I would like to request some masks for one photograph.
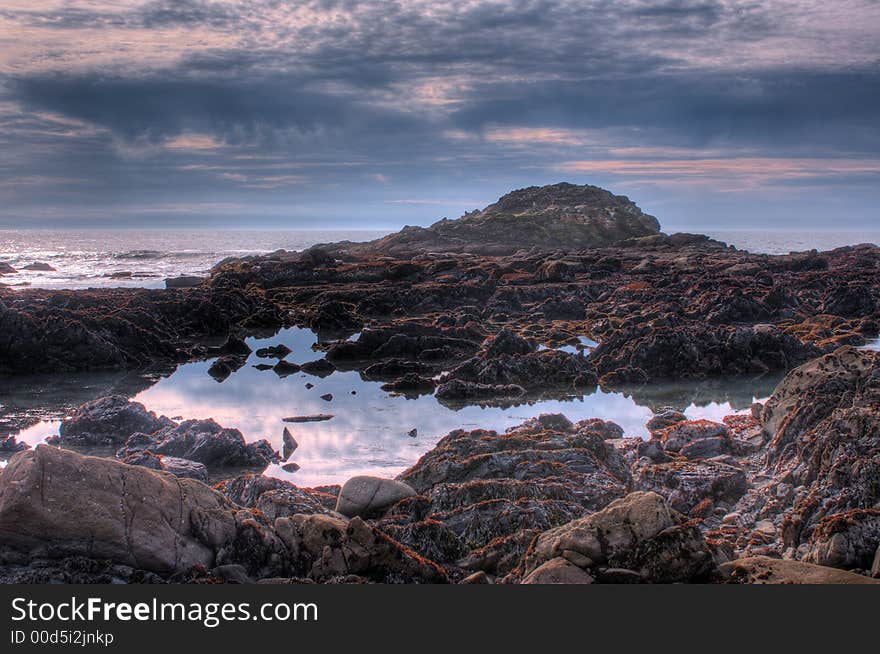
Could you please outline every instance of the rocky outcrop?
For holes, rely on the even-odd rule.
[[[746,493],[732,509],[731,524],[740,535],[735,547],[742,554],[770,554],[828,566],[870,572],[880,540],[880,493],[877,481],[880,477],[880,354],[846,346],[791,371],[760,411],[767,444]],[[717,534],[724,539],[724,528]]]
[[[630,473],[605,438],[621,435],[620,427],[594,419],[575,424],[558,415],[543,415],[501,434],[491,431],[453,431],[415,465],[398,478],[419,493],[390,507],[376,525],[418,552],[444,564],[454,564],[468,570],[482,570],[494,576],[509,573],[535,534],[600,508],[626,493]]]
[[[100,398],[84,404],[76,409],[59,427],[60,441],[66,444],[83,445],[121,445],[133,434],[138,432],[151,433],[173,424],[171,420],[146,410],[143,404],[130,401],[122,396],[115,395]]]
[[[82,370],[115,369],[130,369],[152,364],[184,361],[202,357],[207,352],[199,344],[209,337],[223,335],[236,328],[279,327],[283,324],[282,314],[278,307],[261,294],[220,287],[201,287],[185,290],[109,289],[76,291],[31,289],[13,292],[0,291],[0,373],[57,373]]]
[[[188,420],[179,424],[173,423],[150,434],[136,433],[130,436],[117,454],[123,458],[128,457],[140,452],[149,451],[156,454],[181,458],[201,463],[210,468],[235,467],[264,467],[270,463],[280,462],[280,456],[265,439],[248,444],[239,430],[222,427],[210,418],[206,420]]]
[[[659,223],[655,218],[644,213],[626,197],[618,196],[597,187],[561,183],[549,186],[524,188],[507,194],[481,211],[469,212],[457,220],[442,220],[426,228],[410,227],[370,244],[371,248],[381,252],[394,253],[405,251],[426,250],[434,252],[447,251],[513,252],[520,248],[539,247],[555,250],[564,249],[570,250],[609,244],[629,238],[659,234]]]
[[[524,577],[524,583],[552,583],[554,578],[561,575],[564,583],[593,583],[587,579],[610,583],[664,583],[709,581],[716,573],[715,563],[711,552],[697,527],[669,508],[662,497],[654,493],[636,492],[614,501],[603,510],[542,533],[534,542],[523,560],[522,567],[512,574],[513,578]]]

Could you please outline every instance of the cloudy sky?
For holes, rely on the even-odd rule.
[[[880,225],[880,8],[879,0],[516,0],[408,1],[352,0],[280,1],[1,0],[0,11],[0,227],[396,227],[429,222],[487,204],[509,189],[564,180],[597,184],[631,197],[669,228],[868,228]]]

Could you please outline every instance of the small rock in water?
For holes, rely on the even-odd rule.
[[[299,416],[287,417],[282,419],[283,422],[292,423],[297,423],[316,422],[329,420],[335,417],[331,414],[314,414],[316,415]]]
[[[206,281],[206,278],[193,276],[179,276],[181,277],[167,278],[165,282],[166,289],[172,289],[189,288],[197,286]]]
[[[411,437],[412,438],[416,438],[418,434],[418,432],[417,428],[413,428],[413,429],[408,432],[407,431],[407,436]]]
[[[302,370],[307,373],[322,378],[327,377],[337,370],[334,365],[325,359],[319,359],[314,361],[309,362],[302,364]]]
[[[296,364],[288,362],[285,360],[280,360],[273,368],[274,372],[280,377],[285,377],[300,371],[300,366]]]
[[[305,388],[310,390],[310,389],[314,388],[314,384],[310,383],[312,382],[308,382],[304,384]]]
[[[262,371],[271,370],[275,367],[273,365],[267,364],[262,363],[260,364],[255,364],[253,367],[258,370]]]
[[[350,390],[350,394],[354,396],[355,395],[357,395],[357,391],[356,390],[352,390],[351,392]]]
[[[22,270],[34,271],[53,272],[57,270],[50,265],[42,262],[34,262],[23,267]]]
[[[208,370],[208,374],[214,378],[218,382],[223,382],[234,372],[245,365],[246,359],[235,356],[225,355],[216,359]]]
[[[322,395],[319,398],[327,402],[329,402],[333,400],[333,395],[329,393]]]
[[[260,358],[271,358],[282,359],[292,352],[290,348],[283,344],[259,349],[256,352],[256,356]]]
[[[282,458],[286,461],[297,448],[298,444],[286,426],[283,430],[283,437]]]
[[[299,470],[300,466],[294,462],[289,462],[282,465],[281,469],[289,473],[293,473]]]
[[[109,274],[110,279],[128,279],[132,278],[133,274],[131,271],[120,271]]]

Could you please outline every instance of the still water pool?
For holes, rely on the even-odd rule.
[[[769,396],[780,377],[722,380],[694,383],[654,384],[619,392],[597,391],[588,395],[565,395],[531,399],[511,407],[447,407],[428,394],[412,399],[383,392],[380,382],[365,381],[358,372],[337,371],[323,378],[298,372],[282,379],[271,370],[261,371],[252,366],[275,361],[258,358],[253,352],[244,366],[220,383],[207,373],[212,361],[185,364],[148,387],[131,393],[134,399],[153,411],[176,419],[213,418],[223,426],[238,428],[248,440],[267,439],[280,450],[284,426],[288,427],[300,445],[291,459],[301,467],[294,473],[283,472],[279,466],[271,466],[267,473],[305,486],[340,483],[356,474],[394,476],[412,464],[450,430],[481,428],[503,430],[541,413],[562,413],[573,421],[595,417],[614,421],[623,427],[627,436],[648,436],[645,424],[655,412],[671,407],[685,411],[690,417],[719,420],[725,415],[748,410],[752,402]],[[286,360],[300,364],[322,358],[314,331],[291,327],[269,338],[252,338],[247,341],[253,350],[282,343],[293,350]],[[18,435],[21,441],[34,444],[57,432],[58,420],[44,420]],[[334,417],[327,421],[286,425],[284,417],[331,413]],[[330,402],[320,397],[332,393]],[[582,343],[587,349],[594,343]]]

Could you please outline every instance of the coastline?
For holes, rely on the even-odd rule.
[[[478,233],[460,225],[404,231],[368,244],[339,243],[224,262],[188,289],[0,290],[4,375],[168,369],[185,362],[211,360],[210,375],[222,385],[251,355],[245,337],[305,326],[319,335],[314,361],[289,363],[283,351],[269,353],[266,374],[311,368],[317,376],[351,370],[395,393],[429,394],[451,405],[500,406],[548,389],[587,392],[672,381],[787,374],[766,403],[719,422],[693,419],[676,411],[658,412],[648,424],[650,439],[632,438],[610,420],[571,421],[559,415],[535,416],[508,432],[452,431],[395,480],[369,479],[338,487],[305,488],[258,474],[267,464],[288,462],[297,445],[293,432],[284,452],[268,443],[248,442],[233,425],[160,417],[122,395],[88,401],[62,423],[56,445],[105,447],[110,458],[97,459],[45,445],[17,453],[0,475],[0,529],[4,580],[100,580],[118,575],[127,580],[182,581],[295,578],[329,580],[578,583],[753,581],[766,558],[788,561],[783,580],[811,565],[831,566],[863,581],[880,573],[874,560],[880,526],[871,474],[876,474],[877,354],[860,349],[880,334],[880,248],[868,245],[781,255],[750,254],[697,234],[648,233],[620,233],[585,247],[579,231],[567,249],[500,241],[484,224],[495,215],[487,209]],[[106,492],[124,497],[128,478],[157,489],[157,504],[131,510],[157,516],[180,499],[168,480],[189,478],[188,516],[146,552],[110,534],[97,556],[85,547],[79,525],[100,519],[87,510],[91,474],[121,479]],[[32,499],[39,490],[70,509],[70,521],[46,515]],[[86,471],[81,494],[72,499],[64,487],[71,468]],[[33,469],[56,469],[56,481],[43,488]],[[99,572],[83,572],[82,558],[103,560]],[[186,542],[190,558],[171,556],[175,542]],[[61,533],[48,548],[34,533]],[[642,217],[618,198],[614,202],[638,221]],[[10,478],[32,494],[12,493]],[[198,480],[218,479],[224,478],[213,490]],[[14,526],[24,520],[31,530],[24,536]],[[628,544],[611,547],[608,533]],[[830,462],[823,451],[844,452]]]

